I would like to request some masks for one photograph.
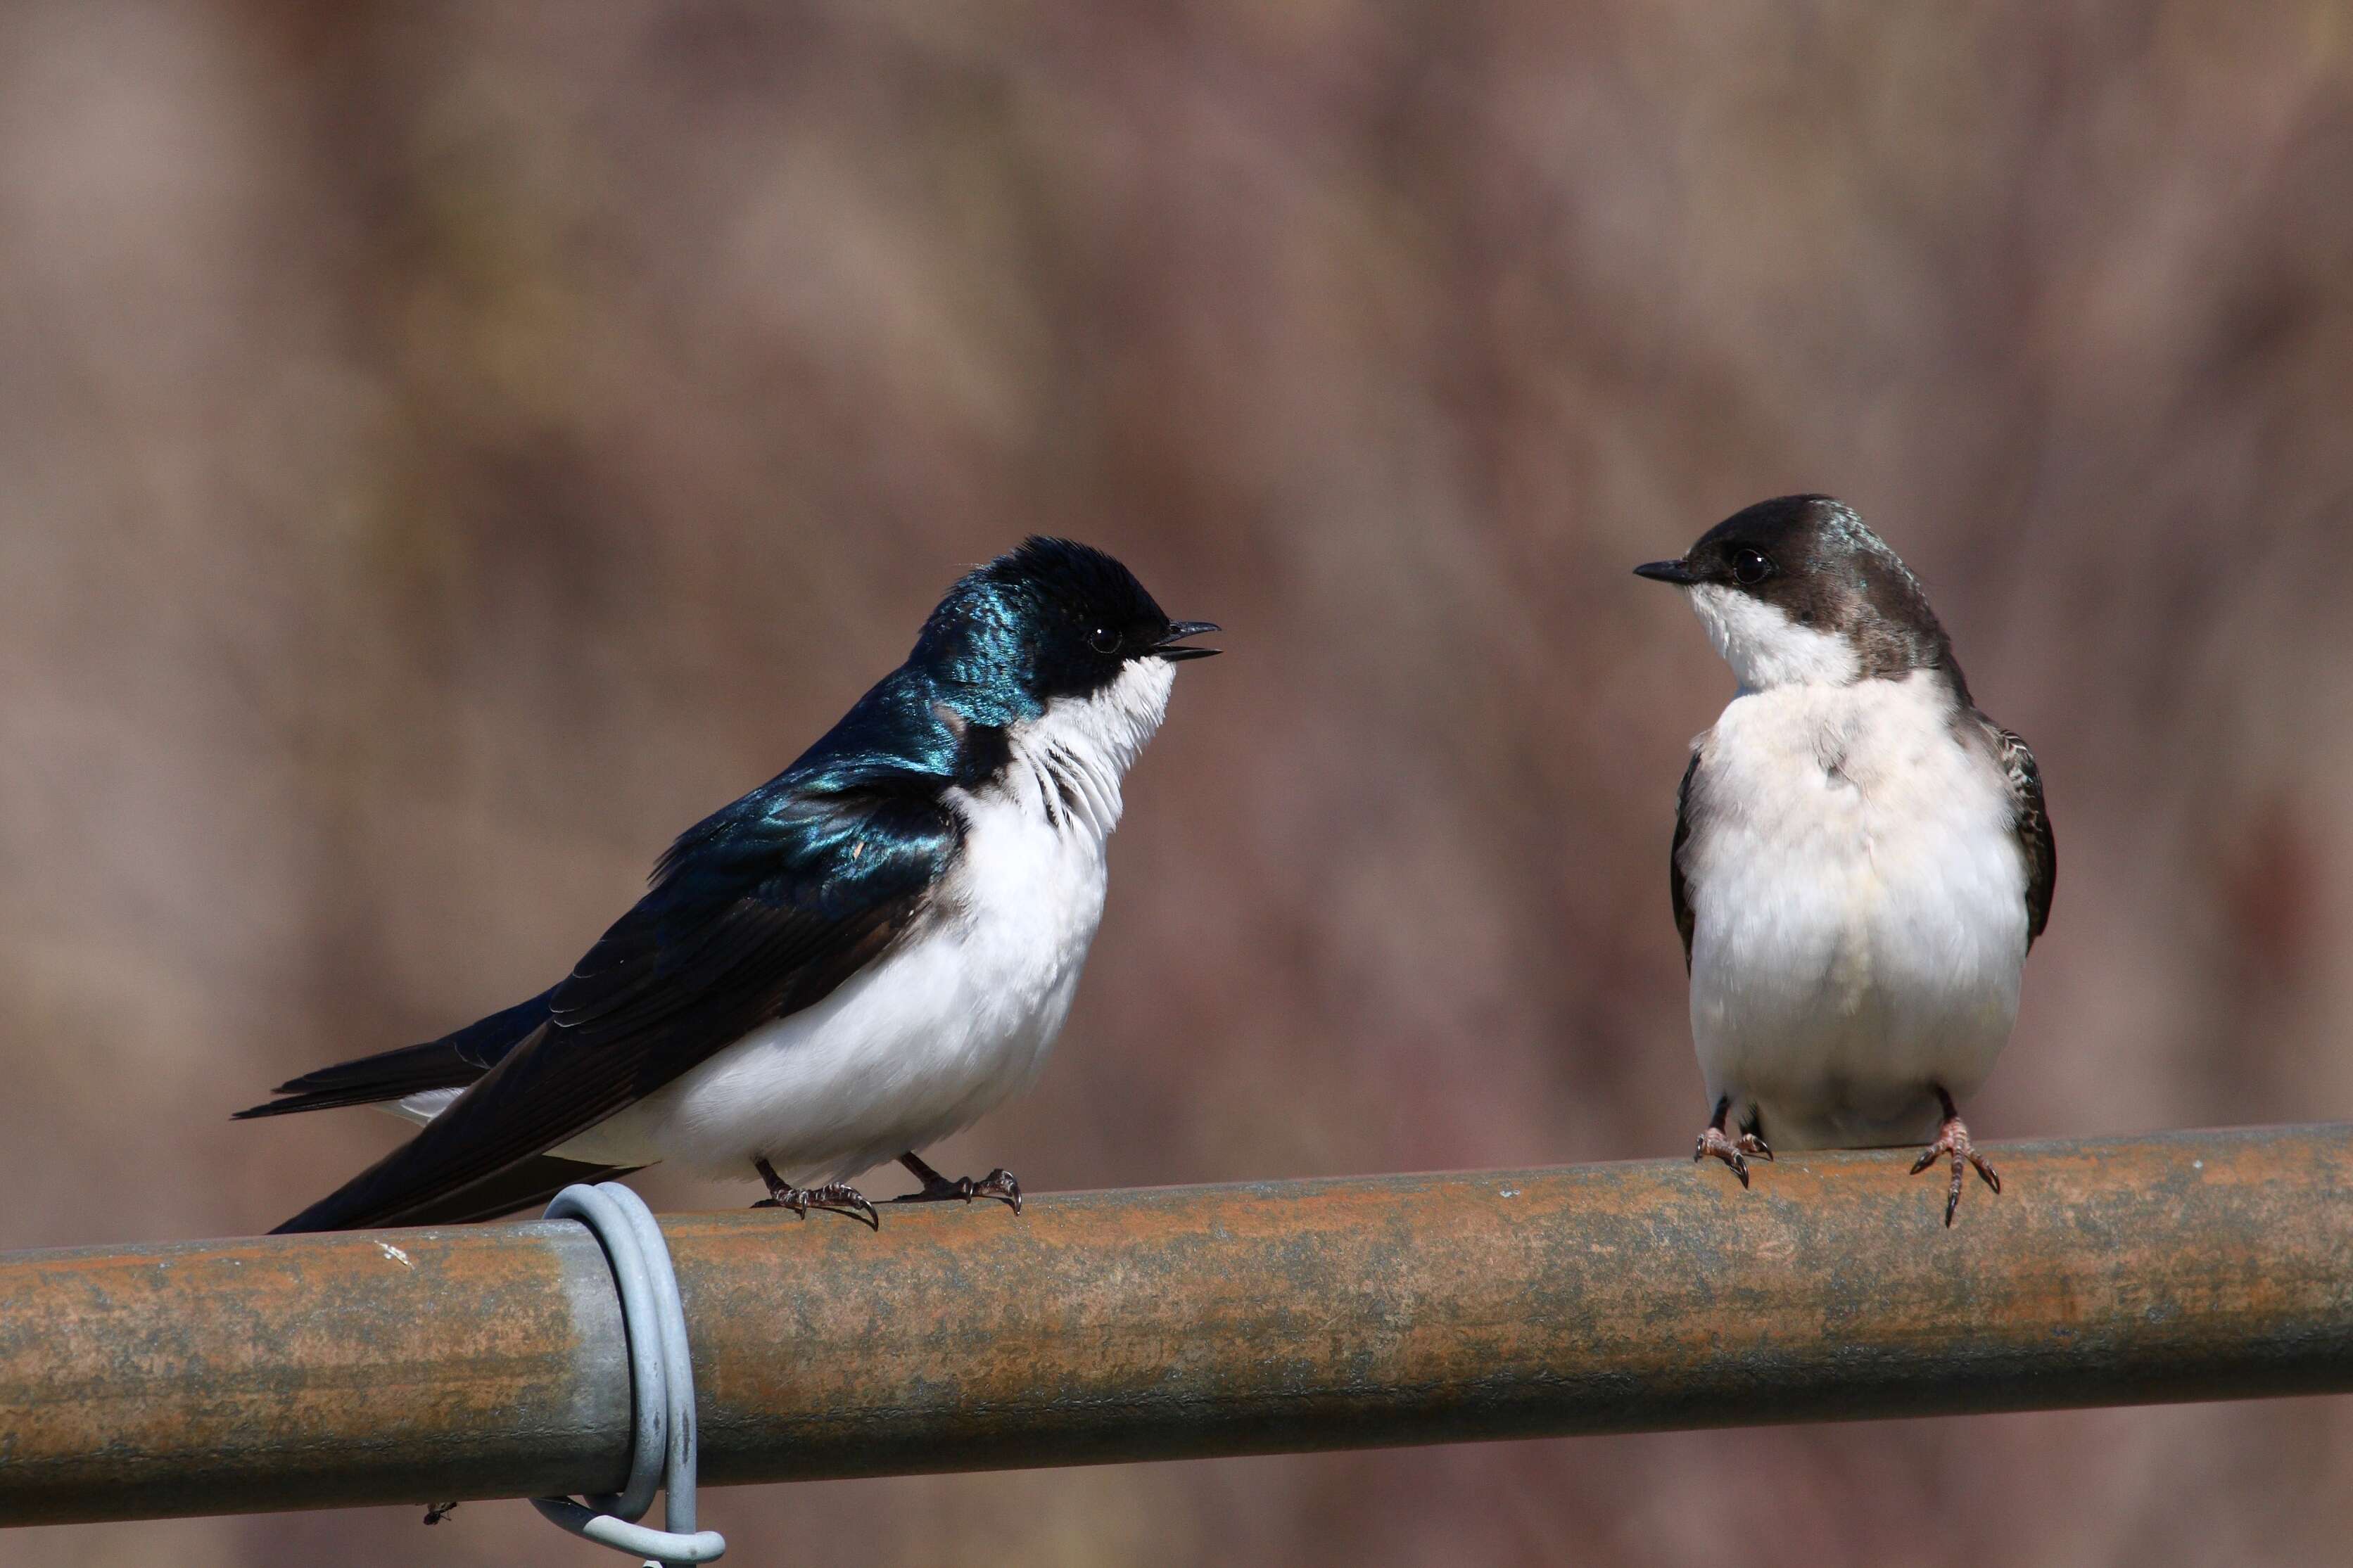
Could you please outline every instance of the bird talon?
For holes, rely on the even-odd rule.
[[[840,1214],[864,1222],[879,1233],[879,1215],[871,1202],[855,1189],[838,1184],[829,1184],[804,1194],[807,1207]]]
[[[1009,1171],[1001,1167],[993,1169],[976,1187],[976,1195],[987,1196],[1007,1204],[1017,1215],[1022,1211],[1022,1194],[1018,1182]]]
[[[857,1190],[837,1183],[812,1189],[797,1188],[782,1179],[764,1158],[754,1162],[755,1169],[768,1188],[768,1196],[750,1205],[754,1208],[788,1208],[805,1220],[810,1209],[839,1213],[861,1221],[879,1232],[879,1216],[871,1203]]]
[[[977,1181],[968,1176],[950,1180],[933,1173],[921,1190],[887,1200],[893,1203],[922,1203],[960,1200],[968,1205],[977,1197],[987,1197],[1008,1204],[1018,1215],[1021,1210],[1021,1193],[1018,1182],[1010,1172],[999,1167]]]
[[[1974,1147],[1965,1125],[1947,1097],[1945,1116],[1936,1140],[1927,1146],[1911,1167],[1910,1173],[1916,1176],[1942,1159],[1949,1159],[1950,1174],[1944,1211],[1944,1226],[1948,1228],[1954,1225],[1968,1172],[1973,1168],[1997,1196],[2002,1190],[1998,1172]]]
[[[1694,1163],[1712,1156],[1725,1163],[1738,1179],[1745,1190],[1750,1186],[1750,1176],[1741,1145],[1727,1137],[1720,1128],[1711,1125],[1700,1133],[1694,1154]]]

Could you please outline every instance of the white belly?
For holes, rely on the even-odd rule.
[[[609,1161],[663,1157],[713,1173],[744,1173],[760,1157],[799,1185],[841,1179],[955,1132],[1035,1080],[1067,1016],[1104,901],[1105,871],[1101,842],[1083,833],[1059,832],[1009,796],[967,804],[972,824],[960,869],[945,889],[939,917],[898,951],[814,1006],[764,1026],[561,1151]]]
[[[818,1005],[758,1027],[660,1089],[553,1151],[566,1157],[615,1165],[673,1161],[707,1173],[751,1176],[753,1161],[764,1158],[797,1185],[839,1180],[958,1131],[1036,1079],[1066,1017],[1103,906],[1106,880],[1103,837],[1081,824],[1049,825],[1026,773],[1008,792],[961,800],[969,823],[963,858],[917,931],[884,960],[852,977]],[[427,1121],[457,1096],[455,1090],[410,1097],[401,1114]]]
[[[1711,819],[1685,853],[1694,923],[1691,1002],[1694,1039],[1711,1100],[1730,1096],[1736,1119],[1757,1118],[1768,1142],[1794,1147],[1910,1142],[1932,1136],[1939,1115],[1936,1086],[1963,1098],[1982,1085],[2012,1027],[2027,944],[2026,872],[1998,773],[1950,732],[1936,677],[1918,673],[1905,681],[1786,687],[1736,699],[1708,740],[1702,766]]]

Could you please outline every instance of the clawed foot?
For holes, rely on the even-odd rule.
[[[1022,1198],[1018,1182],[1010,1172],[998,1167],[978,1181],[966,1176],[950,1180],[934,1176],[920,1191],[892,1198],[893,1203],[941,1202],[960,1199],[968,1204],[977,1197],[989,1197],[1008,1204],[1017,1215],[1021,1211]]]
[[[837,1183],[812,1189],[797,1189],[787,1185],[773,1191],[770,1196],[750,1206],[756,1208],[788,1208],[804,1217],[812,1209],[843,1214],[862,1221],[879,1231],[879,1216],[871,1205],[859,1191]]]
[[[968,1177],[946,1179],[912,1150],[900,1157],[900,1162],[923,1185],[918,1192],[890,1200],[893,1202],[936,1202],[960,1199],[967,1204],[976,1197],[989,1197],[1006,1203],[1018,1215],[1022,1207],[1020,1185],[1011,1173],[1000,1167],[991,1171],[987,1176],[976,1182]]]
[[[1773,1152],[1761,1138],[1753,1133],[1743,1132],[1736,1139],[1729,1138],[1720,1125],[1711,1124],[1698,1137],[1694,1157],[1694,1163],[1712,1156],[1722,1161],[1732,1170],[1746,1189],[1751,1183],[1745,1155],[1754,1155],[1769,1162],[1775,1159]]]
[[[755,1162],[755,1168],[768,1188],[769,1196],[750,1206],[756,1208],[788,1208],[804,1218],[810,1209],[843,1214],[862,1221],[879,1232],[879,1216],[871,1203],[856,1190],[839,1184],[829,1184],[812,1189],[797,1188],[783,1181],[764,1159]]]
[[[1971,1166],[1997,1195],[2001,1192],[2001,1181],[1991,1164],[1975,1150],[1967,1129],[1950,1100],[1946,1099],[1946,1115],[1937,1136],[1911,1168],[1911,1174],[1920,1174],[1941,1158],[1950,1158],[1950,1182],[1944,1215],[1945,1226],[1952,1226],[1964,1187],[1967,1170]]]

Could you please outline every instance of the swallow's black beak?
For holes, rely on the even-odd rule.
[[[1214,656],[1223,650],[1208,647],[1176,646],[1187,638],[1204,634],[1219,631],[1221,627],[1212,622],[1172,622],[1165,635],[1154,650],[1158,656],[1172,662]]]
[[[1698,581],[1698,575],[1691,565],[1683,559],[1651,563],[1637,566],[1634,570],[1635,575],[1680,586],[1688,586]]]

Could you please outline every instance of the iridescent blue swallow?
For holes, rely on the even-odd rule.
[[[649,891],[549,990],[439,1039],[304,1074],[240,1118],[376,1103],[424,1125],[409,1142],[277,1228],[283,1232],[450,1223],[492,1216],[542,1202],[563,1185],[669,1161],[708,1173],[757,1173],[774,1205],[876,1215],[848,1179],[895,1158],[923,1184],[902,1202],[995,1197],[1019,1210],[1019,1184],[1001,1168],[978,1180],[942,1178],[919,1154],[1034,1081],[1066,1016],[1106,897],[1106,841],[1122,815],[1122,778],[1162,721],[1177,663],[1216,652],[1187,641],[1217,626],[1168,618],[1126,567],[1099,550],[1036,537],[956,582],[926,622],[911,655],[783,773],[684,832],[656,866]]]

